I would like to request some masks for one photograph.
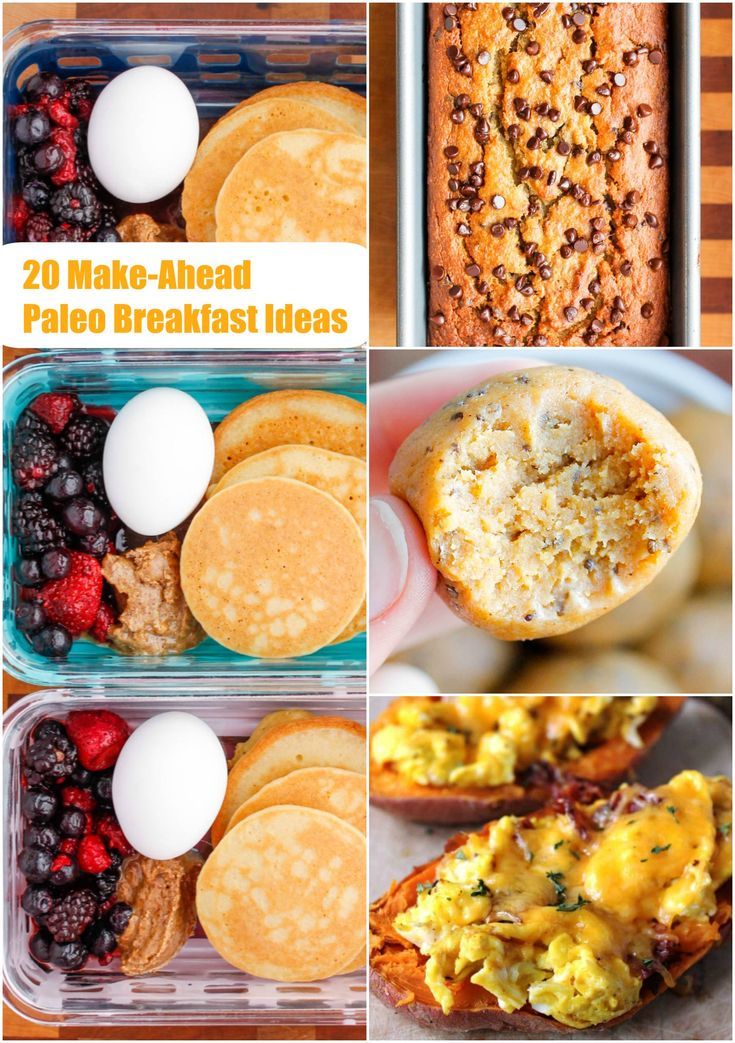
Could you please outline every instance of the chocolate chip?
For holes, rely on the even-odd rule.
[[[451,415],[450,420],[453,421],[460,420],[464,418],[464,414],[462,411],[458,411]]]
[[[580,299],[580,304],[585,310],[589,310],[593,306],[594,302],[592,298],[588,297],[583,297],[585,298]]]
[[[465,117],[465,113],[460,110],[455,110],[450,114],[450,119],[456,124],[460,124],[464,122]]]
[[[520,314],[518,310],[517,306],[513,305],[508,311],[507,316],[510,320],[515,322],[520,321]]]
[[[523,326],[526,327],[533,325],[533,320],[532,316],[526,313],[522,313],[520,321]],[[528,383],[528,379],[525,381],[520,381],[523,382]]]
[[[582,67],[584,72],[588,74],[592,73],[597,67],[597,63],[595,59],[591,58],[582,62]]]
[[[619,140],[625,144],[632,144],[634,139],[632,133],[629,131],[624,131],[619,135]]]
[[[655,154],[650,157],[648,165],[650,169],[656,169],[662,167],[664,162],[660,154]]]
[[[543,347],[547,345],[548,341],[546,337],[538,333],[534,338],[532,342],[533,346]]]
[[[454,284],[449,288],[448,292],[449,296],[455,299],[462,297],[463,293],[462,288],[458,285]]]
[[[474,136],[479,144],[485,144],[488,142],[490,134],[490,125],[486,118],[482,118],[475,124]]]
[[[591,294],[595,295],[599,294],[601,289],[601,285],[598,280],[594,280],[590,282],[588,289]]]
[[[621,265],[620,271],[622,275],[627,276],[631,274],[632,268],[632,263],[626,259]]]
[[[501,280],[505,278],[506,272],[505,266],[501,264],[492,269],[492,273],[497,279]]]
[[[653,111],[652,107],[647,104],[641,104],[636,108],[637,115],[641,118],[645,118],[651,115]]]
[[[584,96],[576,95],[573,102],[575,111],[580,112],[585,112],[587,109],[588,103]]]
[[[584,25],[586,20],[584,13],[580,11],[576,11],[572,16],[571,20],[574,25],[580,27]]]
[[[441,326],[446,322],[445,317],[440,311],[431,316],[429,321],[433,325],[437,326]]]
[[[465,266],[465,271],[468,276],[472,277],[476,277],[480,275],[481,269],[477,264],[472,263]]]
[[[496,209],[502,209],[505,205],[506,202],[504,196],[496,194],[491,197],[491,205]]]
[[[636,190],[631,190],[626,194],[625,201],[627,205],[631,206],[635,205],[640,202],[641,196],[640,192]]]
[[[518,70],[513,68],[508,71],[506,78],[508,82],[512,84],[517,84],[520,80],[520,74]]]
[[[502,8],[501,14],[505,21],[510,21],[514,17],[515,13],[514,8],[507,6]]]
[[[456,229],[457,234],[461,236],[466,237],[471,235],[471,230],[469,226],[461,222]]]
[[[534,56],[538,55],[540,51],[540,46],[538,42],[534,41],[530,41],[526,47],[526,51],[529,55]]]
[[[636,129],[634,121],[631,116],[625,116],[623,120],[623,126],[625,130],[632,131]]]
[[[586,161],[588,165],[592,165],[596,164],[600,162],[602,158],[602,153],[596,150],[589,154]]]
[[[546,265],[542,265],[539,269],[539,273],[542,279],[547,280],[551,278],[552,274],[551,268]]]
[[[625,308],[624,302],[620,296],[616,296],[613,301],[613,306],[617,311],[624,312]]]
[[[584,342],[589,346],[593,346],[597,341],[598,338],[596,334],[589,329],[583,337]]]
[[[551,107],[548,111],[548,118],[553,122],[557,122],[560,118],[561,113],[558,109]]]
[[[517,223],[516,219],[512,217],[506,217],[503,222],[506,228],[510,230],[516,227]]]
[[[607,84],[602,84],[596,88],[596,93],[601,96],[605,97],[609,97],[611,94],[611,87]]]
[[[565,318],[569,323],[573,322],[577,315],[577,310],[574,306],[569,306],[564,309],[564,314]]]
[[[451,163],[447,165],[447,170],[452,176],[458,173],[460,169],[460,165],[456,163]]]
[[[573,251],[571,246],[565,244],[561,246],[561,247],[559,252],[564,259],[568,259],[572,255]]]
[[[574,243],[578,237],[576,230],[572,228],[568,228],[564,233],[565,237],[570,244],[574,244]]]
[[[566,141],[560,140],[557,144],[556,149],[557,153],[562,156],[567,156],[571,151],[571,147]]]
[[[527,24],[521,17],[513,19],[512,25],[513,29],[518,32],[523,32],[527,28]]]
[[[659,257],[654,257],[648,260],[648,265],[653,271],[657,271],[661,269],[663,265],[663,260]]]
[[[656,142],[652,140],[648,140],[643,143],[643,148],[645,152],[652,155],[657,154],[659,150]]]
[[[527,148],[530,150],[537,150],[540,146],[540,140],[535,136],[533,136],[527,140]]]
[[[459,48],[454,45],[450,45],[446,51],[447,55],[452,61],[456,60],[460,53]]]
[[[593,247],[601,244],[604,240],[604,235],[600,232],[594,232],[592,235],[591,240]]]
[[[611,161],[615,162],[621,159],[621,154],[619,150],[615,149],[610,149],[607,154],[607,158]]]
[[[455,158],[459,153],[459,148],[455,146],[449,146],[444,148],[444,155],[448,158]]]
[[[626,78],[624,74],[618,72],[612,75],[612,80],[613,84],[617,87],[623,87],[627,82]]]
[[[477,61],[479,65],[483,66],[487,65],[490,61],[490,53],[484,50],[479,52],[477,56]]]
[[[589,329],[593,333],[598,334],[602,332],[603,326],[601,322],[597,319],[593,319],[590,324]]]
[[[630,66],[634,66],[638,64],[638,56],[636,51],[627,51],[623,53],[623,60],[624,64]]]
[[[491,226],[490,230],[493,237],[498,238],[503,237],[505,233],[505,229],[502,223],[496,223]]]
[[[481,309],[479,313],[480,319],[488,323],[492,317],[492,314],[490,308],[486,306]]]
[[[529,177],[533,180],[537,180],[541,179],[543,173],[542,169],[538,166],[531,166],[529,173]],[[529,212],[536,212],[537,207],[534,209],[530,209]]]
[[[540,79],[547,84],[551,84],[553,80],[553,73],[547,70],[543,70],[539,72]]]
[[[446,31],[450,31],[454,29],[456,24],[455,19],[450,17],[446,17],[444,21],[444,27]]]
[[[628,228],[633,229],[637,227],[637,219],[634,215],[630,214],[626,214],[623,218],[623,224]]]
[[[590,220],[590,227],[595,231],[599,232],[603,230],[604,226],[604,218],[598,217]]]
[[[654,312],[654,307],[652,303],[646,301],[641,308],[641,314],[645,319],[649,319],[653,316]]]
[[[555,183],[556,179],[556,171],[551,170],[547,177],[547,185],[550,187]]]
[[[586,33],[581,29],[576,29],[572,35],[572,39],[575,43],[579,44],[583,43],[586,39]]]
[[[518,172],[519,180],[523,181],[528,179],[530,175],[530,167],[521,167]]]
[[[439,280],[443,278],[445,271],[443,267],[439,265],[435,265],[432,270],[432,275],[434,279]]]
[[[450,178],[447,183],[450,191],[455,192],[459,189],[459,183],[458,179]]]
[[[588,110],[591,115],[595,116],[600,114],[602,110],[602,105],[598,102],[594,101],[589,103]]]
[[[478,293],[483,294],[487,294],[490,288],[488,283],[482,280],[477,283],[477,289]]]
[[[647,225],[651,227],[657,228],[659,225],[657,217],[653,213],[647,212],[644,215],[644,219]]]
[[[663,59],[663,55],[661,51],[657,49],[653,49],[655,50],[650,51],[648,56],[649,62],[655,65],[661,64]]]
[[[517,141],[520,135],[520,126],[517,124],[511,124],[508,128],[508,135],[509,141],[513,142]]]
[[[573,246],[575,251],[579,253],[587,252],[589,245],[588,240],[583,237],[578,237],[574,242]]]

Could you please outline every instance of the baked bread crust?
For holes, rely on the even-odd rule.
[[[668,320],[669,84],[666,5],[657,3],[521,4],[511,7],[490,3],[429,6],[428,79],[428,342],[435,346],[592,345],[650,346],[665,343]]]

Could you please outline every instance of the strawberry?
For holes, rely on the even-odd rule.
[[[54,392],[40,394],[30,405],[31,411],[48,425],[54,434],[58,435],[66,426],[71,416],[80,409],[80,402],[77,395],[70,393]]]
[[[105,642],[107,638],[107,634],[111,626],[115,623],[116,619],[114,611],[110,605],[103,601],[100,605],[96,618],[89,632],[92,637],[101,642]]]
[[[134,849],[129,843],[124,835],[120,826],[113,814],[109,813],[100,816],[97,822],[97,830],[105,839],[109,847],[118,852],[124,856],[130,855],[134,853]]]
[[[95,834],[88,834],[82,838],[79,846],[78,861],[81,871],[92,874],[98,874],[107,870],[113,863],[101,837]]]
[[[77,747],[79,762],[87,769],[93,771],[103,771],[113,766],[129,734],[129,728],[123,719],[108,710],[81,710],[71,712],[65,721],[68,734]]]
[[[72,806],[85,811],[90,811],[94,810],[96,803],[91,792],[82,788],[69,785],[63,787],[61,791],[62,804],[65,806]]]
[[[77,636],[90,628],[95,620],[100,606],[103,584],[100,562],[90,555],[79,552],[71,551],[72,564],[70,572],[62,579],[49,581],[40,590],[40,601],[49,620],[65,627],[73,636]]]

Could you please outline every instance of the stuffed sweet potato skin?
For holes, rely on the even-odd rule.
[[[514,783],[491,788],[427,787],[413,782],[391,768],[377,765],[371,760],[370,769],[370,802],[374,806],[411,821],[440,824],[468,824],[492,820],[507,815],[524,815],[548,802],[552,791],[552,784],[524,786]],[[660,696],[656,709],[638,730],[643,744],[640,748],[633,747],[619,737],[605,742],[572,762],[558,765],[561,772],[611,788],[624,779],[655,744],[684,704],[685,696]],[[373,723],[371,735],[382,726],[392,721],[392,709],[395,704],[391,704]]]
[[[423,1026],[446,1031],[466,1032],[484,1029],[494,1031],[510,1028],[519,1033],[554,1033],[568,1035],[578,1031],[528,1007],[509,1013],[502,1010],[493,996],[478,986],[466,981],[455,987],[455,1007],[447,1016],[443,1013],[424,981],[424,959],[416,948],[394,931],[393,922],[397,914],[415,903],[418,885],[435,880],[438,858],[417,868],[373,904],[370,915],[370,990],[385,1005],[405,1012]],[[709,924],[696,925],[690,933],[689,948],[666,966],[674,983],[728,936],[733,912],[730,881],[717,892],[717,912]],[[669,988],[662,978],[655,976],[644,984],[640,1000],[627,1013],[605,1023],[605,1027],[615,1025],[630,1018]],[[463,845],[468,835],[461,833],[450,839],[445,846],[446,853]]]

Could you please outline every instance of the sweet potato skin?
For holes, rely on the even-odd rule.
[[[411,821],[441,824],[466,824],[487,821],[507,815],[524,815],[548,802],[552,788],[541,786],[526,788],[514,783],[491,788],[427,787],[411,782],[389,767],[380,767],[370,762],[370,802],[374,806]],[[620,738],[610,740],[594,748],[575,761],[559,765],[560,769],[581,778],[612,788],[623,780],[656,743],[683,705],[686,696],[662,696],[654,712],[639,729],[643,746],[637,749]],[[391,706],[373,724],[370,734],[391,720]]]
[[[445,1016],[424,982],[423,959],[417,949],[394,931],[392,924],[396,915],[415,901],[417,885],[434,879],[438,858],[415,869],[371,906],[370,923],[371,933],[370,984],[371,992],[387,1006],[404,1011],[421,1025],[446,1031],[466,1032],[483,1029],[493,1031],[510,1028],[518,1032],[568,1035],[578,1031],[527,1007],[512,1013],[503,1011],[491,995],[469,982],[462,982],[456,992],[457,1007]],[[683,951],[667,968],[675,982],[729,935],[732,917],[731,882],[727,882],[717,893],[717,912],[709,925],[701,927],[699,942],[689,951]],[[625,1014],[605,1023],[605,1028],[629,1019],[669,988],[663,980],[655,975],[644,984],[639,1002]],[[445,852],[451,851],[465,843],[466,834],[458,833],[445,844]]]

